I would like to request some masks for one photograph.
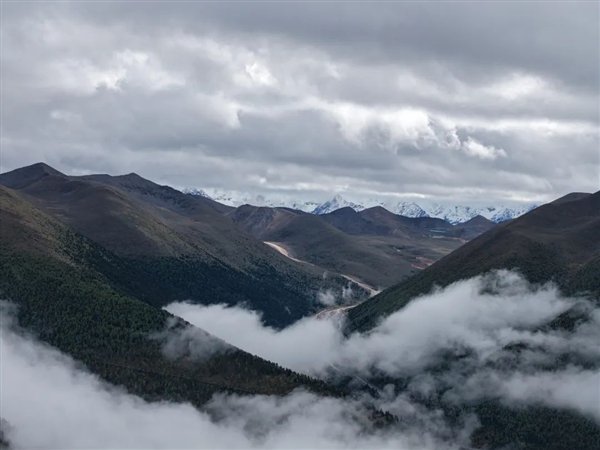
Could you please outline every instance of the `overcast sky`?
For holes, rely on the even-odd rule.
[[[28,3],[2,3],[2,172],[41,160],[68,174],[136,172],[155,181],[179,187],[219,188],[269,195],[287,195],[304,200],[323,200],[336,192],[353,199],[381,196],[461,202],[545,201],[572,191],[596,191],[600,186],[599,114],[599,6],[598,2],[378,3],[224,3],[92,2]]]

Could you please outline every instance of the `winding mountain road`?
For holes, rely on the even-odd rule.
[[[298,259],[292,256],[287,248],[283,244],[276,242],[268,241],[264,241],[264,243],[277,251],[284,256],[294,261],[299,263],[306,264],[314,266],[312,263]],[[338,274],[341,276],[365,290],[369,293],[369,298],[377,294],[381,291],[353,276],[346,274]]]

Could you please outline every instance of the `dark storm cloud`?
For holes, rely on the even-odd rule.
[[[302,199],[321,199],[335,191],[345,191],[357,197],[387,193],[428,195],[439,200],[468,201],[547,200],[572,190],[597,190],[599,161],[598,142],[598,5],[594,3],[491,2],[431,3],[208,3],[22,2],[3,5],[2,74],[2,170],[43,160],[67,172],[138,172],[152,179],[177,186],[211,187],[263,193],[283,193]]]

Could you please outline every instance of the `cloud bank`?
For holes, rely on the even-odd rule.
[[[408,391],[422,397],[434,396],[445,390],[445,401],[458,403],[492,396],[514,403],[537,403],[574,409],[600,420],[600,322],[600,310],[583,299],[564,298],[554,285],[532,286],[518,274],[502,271],[456,283],[412,301],[403,309],[391,315],[369,334],[354,334],[347,338],[342,335],[340,317],[306,318],[279,332],[263,326],[257,314],[240,308],[221,305],[201,306],[174,302],[167,310],[245,350],[303,373],[326,378],[353,375],[358,381],[376,378],[399,379],[406,381]],[[585,317],[572,332],[545,326],[560,315],[576,309]],[[581,393],[574,393],[578,385]]]
[[[368,424],[365,407],[359,401],[320,397],[303,391],[296,391],[285,397],[253,396],[244,397],[216,395],[201,412],[188,404],[150,403],[101,381],[67,356],[25,334],[15,326],[7,312],[3,309],[0,348],[2,359],[2,433],[13,448],[79,449],[84,448],[201,448],[214,449],[237,448],[345,448],[435,449],[440,444],[433,430],[426,428],[398,431],[375,431]]]
[[[551,3],[527,2],[460,2],[429,5],[407,2],[370,5],[356,3],[272,4],[155,2],[150,6],[136,3],[12,2],[2,6],[2,98],[5,114],[2,124],[3,171],[41,160],[74,175],[92,172],[135,173],[178,187],[213,188],[315,201],[343,192],[360,201],[376,196],[392,198],[426,198],[459,202],[545,202],[568,192],[597,190],[599,112],[598,103],[600,8],[596,2]]]
[[[199,361],[204,361],[215,355],[225,353],[231,350],[231,346],[220,339],[216,338],[203,330],[183,323],[179,320],[175,318],[168,318],[165,329],[158,333],[153,333],[149,338],[160,342],[163,355],[172,360],[183,358]]]
[[[577,412],[600,425],[598,404],[600,375],[600,308],[584,299],[564,298],[552,285],[531,286],[517,274],[503,271],[460,282],[415,300],[404,309],[388,317],[371,334],[342,337],[338,316],[320,320],[307,318],[279,332],[263,326],[255,313],[222,305],[198,306],[182,303],[171,304],[167,310],[244,349],[288,367],[355,387],[354,394],[345,398],[328,398],[298,390],[284,397],[217,395],[200,411],[186,403],[148,402],[104,382],[67,356],[33,338],[14,324],[13,315],[3,304],[0,349],[2,357],[2,432],[13,448],[363,448],[428,449],[470,447],[469,437],[480,423],[473,406],[487,398],[512,407],[539,405]],[[199,348],[207,345],[207,333],[171,326],[158,338],[178,356],[207,357]],[[391,413],[399,420],[389,427],[377,428],[367,419],[375,409]],[[567,313],[574,317],[573,328],[552,326]],[[208,340],[209,351],[215,351],[215,338]]]

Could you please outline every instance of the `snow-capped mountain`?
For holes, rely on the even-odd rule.
[[[357,211],[359,211],[366,208],[363,205],[351,202],[345,200],[341,195],[337,194],[334,198],[319,205],[313,209],[312,213],[319,215],[326,214],[345,207],[349,207]]]
[[[518,217],[526,213],[540,205],[535,204],[531,204],[526,206],[515,208],[500,207],[494,210],[493,214],[489,219],[495,222],[500,222]]]
[[[428,216],[443,219],[453,224],[465,222],[478,215],[480,215],[494,222],[498,223],[507,220],[513,219],[524,214],[537,206],[533,204],[515,207],[498,206],[475,207],[458,205],[456,206],[448,206],[436,204],[426,210]]]
[[[226,191],[214,189],[208,189],[206,190],[194,188],[187,188],[182,191],[194,195],[200,195],[211,199],[226,205],[236,207],[246,204],[250,204],[255,206],[278,207],[285,207],[304,211],[305,212],[312,212],[315,208],[319,206],[319,202],[304,201],[304,202],[286,198],[267,198],[262,195],[254,195],[237,191]]]
[[[435,204],[428,208],[427,209],[427,215],[431,217],[443,219],[453,224],[464,222],[478,215],[482,215],[487,218],[482,212],[487,211],[491,208],[476,208],[468,206],[457,205],[449,206]]]
[[[287,198],[267,198],[262,195],[254,195],[242,192],[210,189],[187,188],[184,192],[209,198],[226,205],[236,207],[246,204],[271,207],[286,207],[313,213],[319,215],[329,213],[344,207],[350,207],[357,211],[360,211],[373,206],[381,206],[396,214],[408,217],[431,217],[443,219],[453,224],[462,223],[480,215],[496,223],[518,217],[538,206],[533,204],[514,206],[497,205],[484,207],[461,205],[447,205],[431,203],[425,201],[415,202],[372,199],[361,202],[348,201],[338,193],[331,199],[322,203],[311,201],[303,201]]]
[[[414,202],[407,202],[403,201],[397,202],[371,200],[360,204],[345,200],[340,195],[336,195],[333,199],[323,203],[313,210],[313,214],[326,214],[340,208],[349,206],[358,211],[375,206],[381,206],[396,214],[408,217],[431,217],[443,219],[453,224],[462,223],[480,215],[496,223],[515,218],[529,211],[537,206],[533,204],[515,207],[499,206],[473,207],[474,206],[430,204],[424,203],[420,205]]]
[[[395,204],[388,204],[384,203],[382,206],[395,214],[396,214],[408,217],[427,217],[428,213],[420,206],[413,202],[402,202],[402,201]]]

